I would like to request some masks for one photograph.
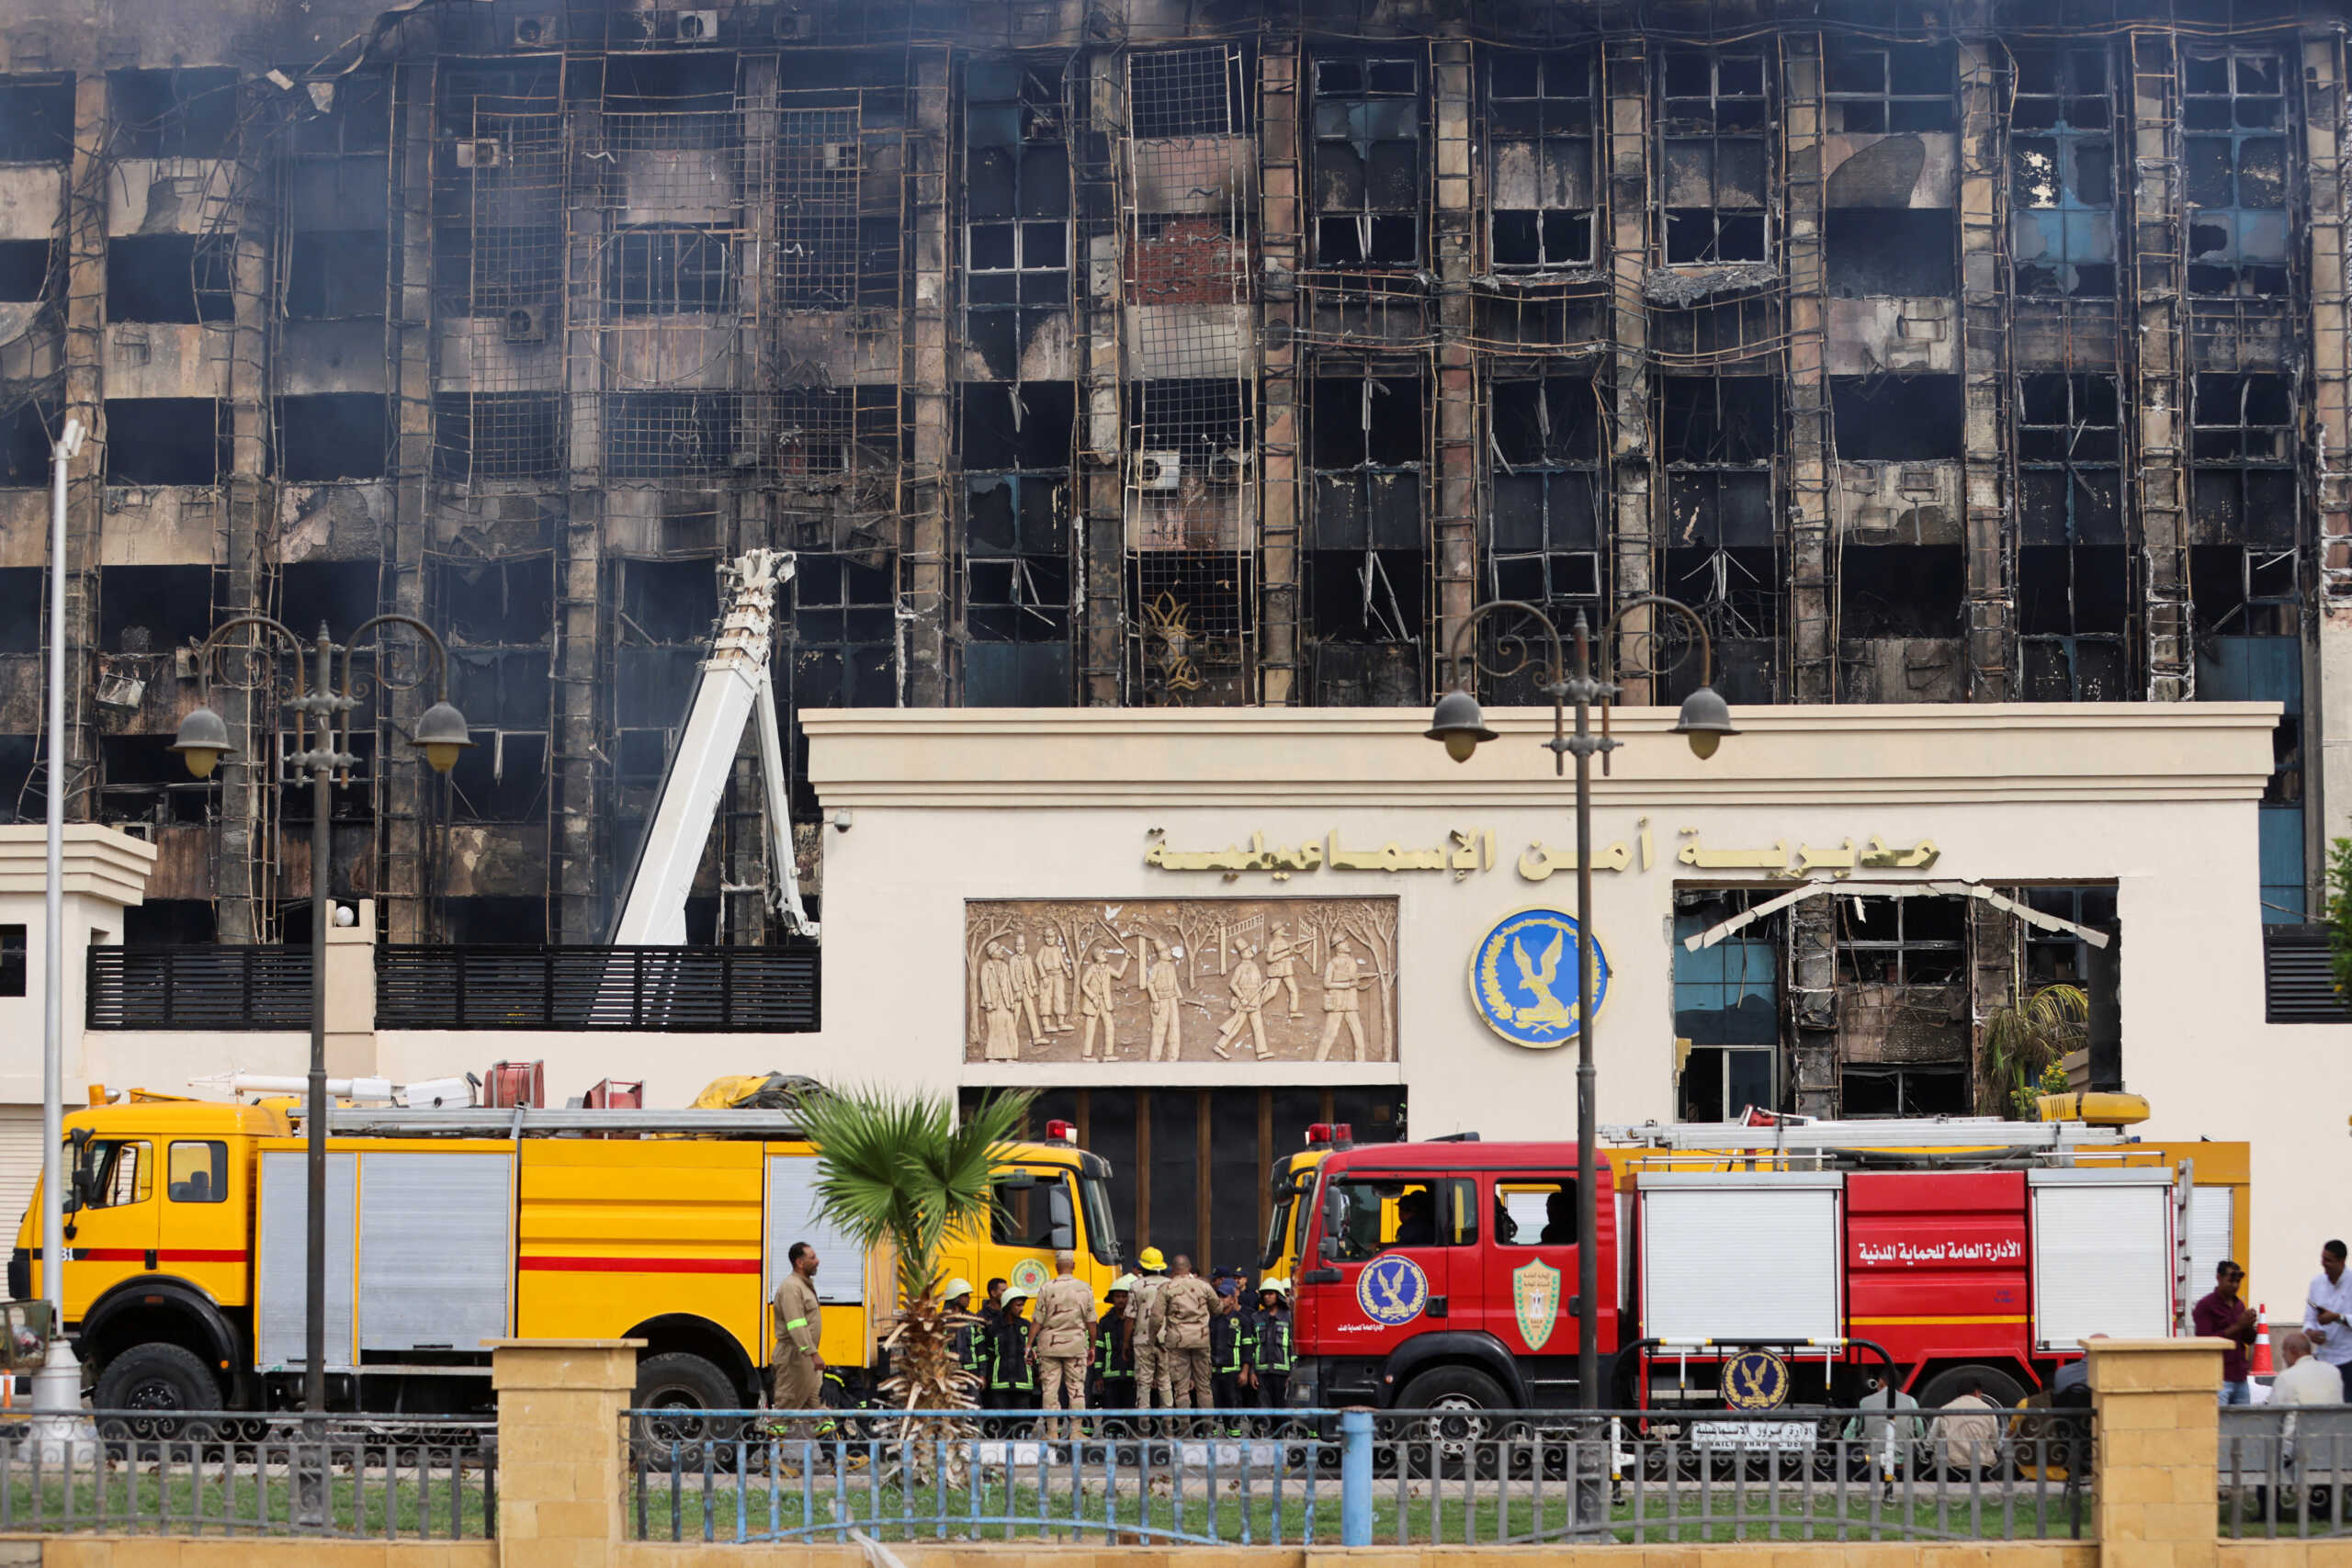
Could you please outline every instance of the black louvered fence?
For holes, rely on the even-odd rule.
[[[634,1030],[676,1032],[805,1032],[820,1027],[819,964],[815,948],[717,947],[380,946],[377,950],[377,1024],[379,1029],[538,1030]]]
[[[379,946],[376,950],[376,1026],[380,1030],[631,1030],[675,1032],[807,1032],[820,1027],[819,962],[814,947]],[[156,1031],[308,1029],[310,1023],[311,953],[306,947],[191,945],[163,947],[93,946],[88,953],[87,1024],[91,1029]]]
[[[102,1030],[308,1030],[311,1014],[311,955],[307,948],[221,945],[136,947],[93,945],[88,949],[87,1026]]]

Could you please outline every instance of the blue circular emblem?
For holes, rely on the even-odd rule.
[[[1484,1021],[1507,1041],[1532,1048],[1552,1048],[1576,1039],[1582,1024],[1577,1016],[1577,924],[1572,917],[1551,909],[1529,909],[1509,916],[1491,929],[1476,948],[1471,964],[1470,983],[1474,1004]],[[1598,939],[1593,942],[1595,1011],[1605,1003],[1612,970]]]
[[[1413,1259],[1397,1254],[1375,1258],[1359,1275],[1356,1292],[1360,1307],[1368,1317],[1385,1325],[1397,1325],[1416,1318],[1426,1306],[1429,1293],[1426,1274]]]
[[[1737,1410],[1759,1410],[1776,1408],[1787,1401],[1790,1390],[1790,1375],[1785,1360],[1768,1349],[1748,1349],[1740,1352],[1723,1364],[1722,1393],[1728,1407]]]

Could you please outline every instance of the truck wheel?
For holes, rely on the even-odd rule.
[[[160,1452],[148,1444],[205,1442],[216,1434],[215,1417],[223,1402],[218,1382],[204,1361],[187,1349],[170,1343],[152,1342],[130,1348],[108,1360],[93,1391],[96,1409],[108,1413],[98,1417],[99,1435],[112,1445],[129,1443],[131,1454],[160,1458]]]
[[[741,1422],[705,1417],[700,1411],[734,1409],[741,1396],[720,1369],[706,1359],[687,1352],[667,1352],[640,1360],[631,1407],[648,1413],[635,1417],[634,1446],[642,1467],[667,1471],[673,1462],[684,1471],[733,1468],[735,1442],[744,1434]]]
[[[1505,1391],[1492,1377],[1471,1367],[1452,1366],[1436,1369],[1414,1378],[1398,1396],[1396,1408],[1401,1412],[1427,1412],[1428,1422],[1419,1438],[1398,1444],[1409,1472],[1459,1474],[1467,1464],[1488,1470],[1498,1461],[1501,1425],[1487,1413],[1501,1410],[1510,1404]]]
[[[2016,1379],[2004,1371],[1985,1365],[1965,1365],[1949,1368],[1928,1381],[1918,1393],[1921,1408],[1935,1409],[1959,1397],[1969,1382],[1979,1383],[1984,1396],[2004,1410],[2014,1408],[2024,1397],[2024,1391]]]

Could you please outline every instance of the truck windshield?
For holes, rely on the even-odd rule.
[[[1301,1168],[1278,1168],[1272,1178],[1272,1208],[1268,1232],[1259,1266],[1261,1270],[1273,1270],[1280,1265],[1287,1250],[1292,1257],[1302,1255],[1306,1238],[1306,1223],[1310,1211],[1304,1198],[1314,1187],[1316,1166],[1309,1164]]]
[[[1109,1197],[1107,1181],[1099,1177],[1082,1175],[1080,1179],[1080,1192],[1090,1251],[1097,1261],[1108,1267],[1117,1267],[1121,1261],[1121,1249]]]

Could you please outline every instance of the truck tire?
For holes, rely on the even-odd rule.
[[[2009,1372],[1988,1365],[1970,1364],[1948,1368],[1928,1380],[1921,1388],[1917,1398],[1922,1408],[1935,1409],[1959,1397],[1969,1382],[1980,1383],[1984,1396],[2004,1410],[2015,1408],[2025,1397],[2024,1389]]]
[[[200,1442],[212,1438],[223,1400],[213,1372],[198,1356],[176,1344],[150,1342],[126,1348],[108,1361],[95,1385],[94,1404],[102,1414],[97,1422],[101,1437],[111,1446],[131,1444],[125,1451],[134,1456],[155,1457],[151,1444]]]
[[[1457,1475],[1471,1467],[1490,1473],[1497,1461],[1497,1440],[1505,1435],[1499,1423],[1487,1414],[1509,1406],[1508,1393],[1491,1376],[1475,1368],[1456,1365],[1437,1368],[1413,1378],[1398,1396],[1395,1408],[1400,1412],[1427,1412],[1427,1426],[1398,1444],[1408,1473]]]
[[[722,1371],[708,1359],[688,1352],[667,1352],[641,1359],[631,1402],[633,1409],[662,1414],[635,1416],[634,1445],[643,1466],[664,1471],[673,1463],[687,1471],[733,1468],[735,1444],[743,1432],[741,1422],[704,1417],[699,1411],[734,1409],[741,1396]]]

